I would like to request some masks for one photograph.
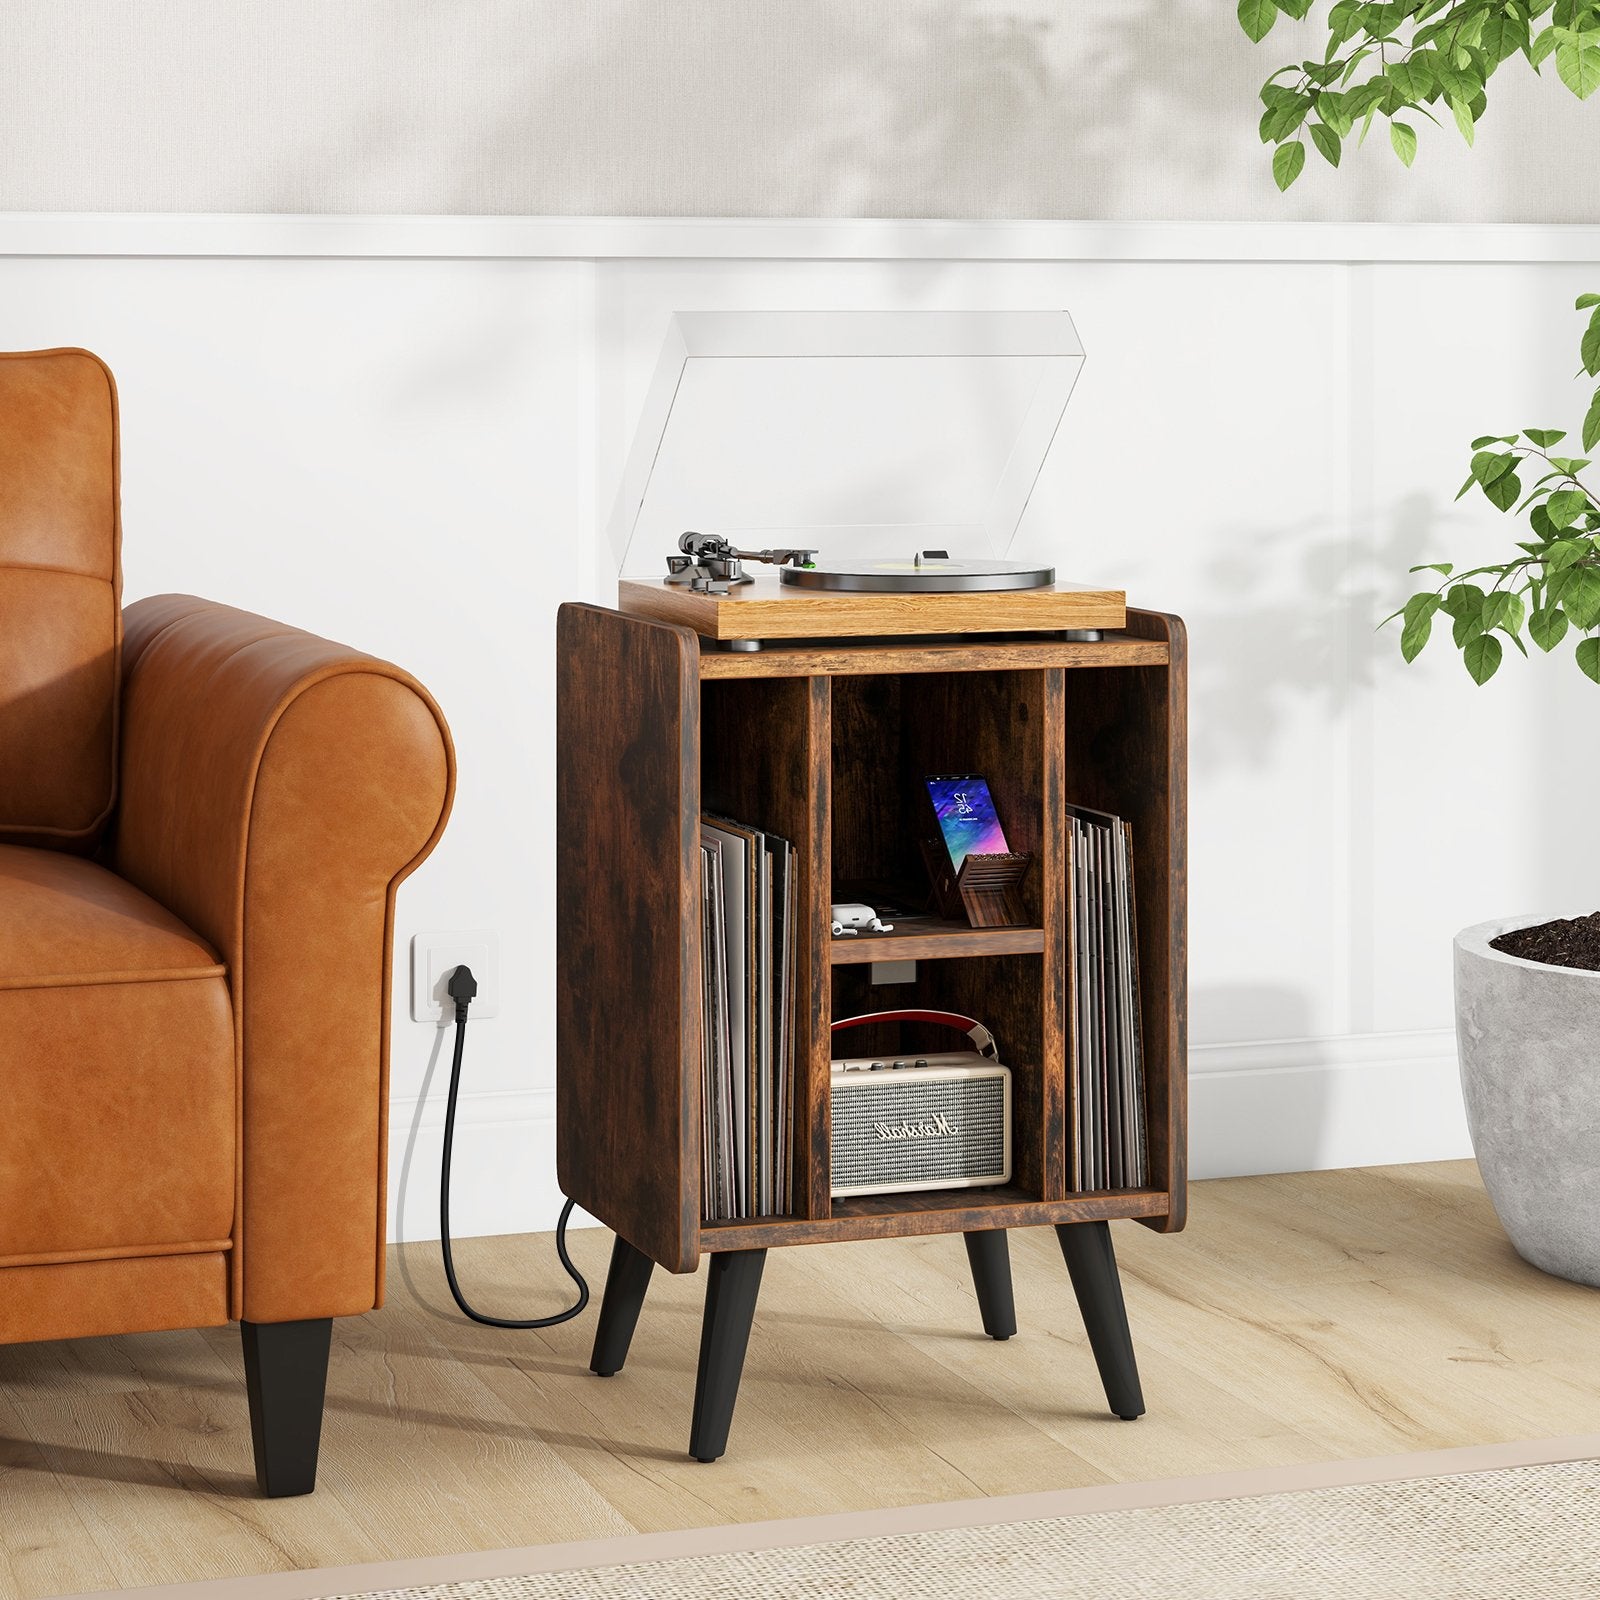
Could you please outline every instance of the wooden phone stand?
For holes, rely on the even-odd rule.
[[[936,906],[941,916],[952,921],[966,920],[974,929],[1025,925],[1027,920],[1019,891],[1034,859],[1030,851],[966,855],[958,872],[952,871],[947,850],[940,842],[921,840],[920,847],[931,878]]]

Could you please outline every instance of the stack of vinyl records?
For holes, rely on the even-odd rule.
[[[704,1215],[709,1221],[787,1213],[792,1209],[793,999],[795,963],[794,907],[796,891],[795,851],[789,841],[734,821],[709,816],[701,819],[703,976],[702,1157]]]
[[[1072,1110],[1071,1185],[1076,1191],[1142,1187],[1148,1180],[1148,1149],[1140,1013],[1131,832],[1127,823],[1105,813],[1068,805],[1070,947],[1074,953],[1074,998],[1069,1069]]]

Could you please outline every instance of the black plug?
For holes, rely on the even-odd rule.
[[[453,969],[447,983],[447,993],[455,1004],[455,1015],[457,1023],[464,1023],[467,1018],[468,1007],[477,994],[478,986],[470,967],[462,964]]]

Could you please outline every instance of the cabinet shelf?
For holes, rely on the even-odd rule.
[[[1171,1197],[1167,1192],[1150,1189],[1091,1192],[1047,1201],[1011,1184],[988,1189],[942,1190],[905,1194],[840,1198],[833,1201],[833,1214],[824,1220],[782,1217],[702,1223],[702,1249],[713,1252],[954,1233],[972,1230],[1066,1224],[1101,1220],[1161,1218],[1169,1212]]]
[[[942,959],[1010,954],[1034,954],[1044,951],[1045,931],[1039,927],[974,928],[963,922],[929,917],[908,926],[896,925],[894,932],[876,933],[864,932],[856,936],[829,937],[829,961],[834,967],[888,961]]]

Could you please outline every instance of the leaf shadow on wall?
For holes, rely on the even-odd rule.
[[[1398,626],[1377,626],[1422,582],[1407,569],[1445,549],[1450,517],[1428,493],[1404,495],[1377,519],[1369,540],[1357,529],[1333,530],[1324,518],[1238,530],[1202,568],[1200,597],[1184,610],[1190,636],[1192,765],[1208,775],[1239,767],[1258,770],[1272,759],[1288,730],[1321,726],[1332,739],[1358,698],[1373,691],[1378,653],[1398,649]]]

